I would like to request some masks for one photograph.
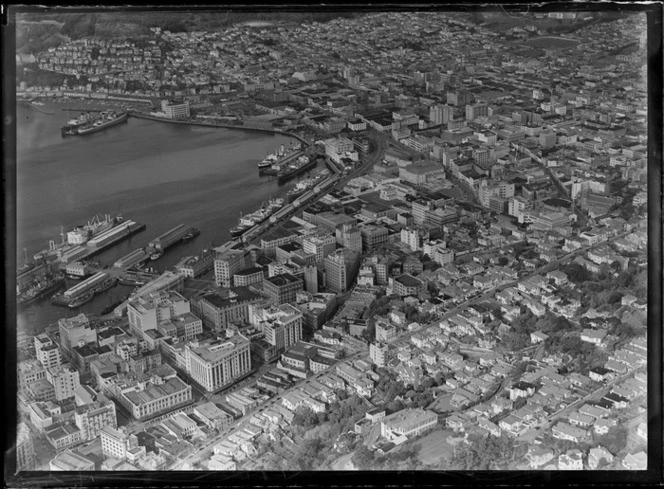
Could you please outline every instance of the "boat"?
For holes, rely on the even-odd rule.
[[[111,288],[117,284],[117,280],[118,279],[109,277],[108,279],[103,282],[98,286],[92,290],[93,295],[94,294],[98,294],[107,290]]]
[[[152,261],[159,259],[163,254],[163,252],[161,251],[154,251],[154,252],[150,254],[150,260],[154,260]]]
[[[27,306],[48,295],[56,291],[63,286],[64,286],[65,282],[63,278],[59,276],[57,276],[52,279],[45,282],[40,282],[23,293],[19,294],[17,297],[17,305],[23,306]]]
[[[88,292],[76,298],[71,300],[67,305],[69,308],[75,308],[80,306],[90,301],[94,297],[94,293],[90,292]]]
[[[76,120],[70,120],[62,129],[62,136],[75,135],[84,135],[91,134],[127,121],[128,117],[127,111],[119,113],[113,112],[108,113],[102,112],[100,118],[88,117],[82,122],[77,123]]]
[[[147,279],[143,279],[136,275],[129,275],[122,277],[118,280],[121,285],[134,286],[140,286],[145,285],[148,281]]]
[[[249,226],[242,226],[238,225],[231,228],[230,229],[230,234],[232,238],[235,238],[241,236],[244,232],[250,228]]]
[[[101,315],[105,315],[110,313],[114,311],[114,309],[123,303],[127,298],[126,296],[119,300],[109,304],[101,310]]]
[[[191,228],[191,230],[182,238],[182,242],[187,242],[191,240],[200,234],[199,230],[195,228]]]
[[[261,204],[260,208],[251,214],[240,217],[238,225],[233,227],[229,230],[232,238],[236,238],[240,236],[250,228],[263,222],[285,205],[285,199],[281,198],[275,198]]]
[[[285,168],[281,169],[277,174],[279,184],[287,181],[291,178],[313,167],[317,164],[317,158],[310,158],[305,155],[301,155],[303,156],[298,157],[296,161],[288,164]]]
[[[281,161],[290,157],[302,149],[301,143],[291,143],[287,149],[283,144],[273,153],[268,154],[258,165],[259,170],[265,173],[277,174],[281,168]]]
[[[274,154],[268,154],[262,161],[258,163],[258,166],[259,170],[262,169],[266,168],[271,167],[272,164],[278,160],[278,157]]]
[[[286,196],[289,202],[294,201],[298,197],[306,192],[306,191],[314,186],[315,182],[314,178],[305,178],[296,184],[296,186],[289,190],[286,194]]]

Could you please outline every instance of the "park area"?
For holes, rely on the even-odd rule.
[[[455,434],[449,430],[437,430],[430,433],[421,439],[415,442],[416,445],[421,447],[418,455],[421,462],[426,465],[431,465],[435,464],[441,466],[439,462],[441,458],[446,459],[451,458],[453,451],[453,447],[448,444],[447,441],[448,436]],[[446,464],[442,464],[443,468]]]

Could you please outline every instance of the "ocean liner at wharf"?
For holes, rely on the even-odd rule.
[[[254,226],[260,224],[284,206],[285,202],[283,198],[277,198],[273,199],[270,199],[267,204],[264,202],[258,210],[250,214],[240,217],[239,221],[237,226],[233,227],[229,230],[231,237],[235,238],[240,236],[245,232]]]
[[[68,263],[86,258],[98,253],[135,233],[143,230],[146,226],[130,220],[124,220],[121,215],[113,217],[107,214],[103,220],[99,220],[96,216],[85,225],[76,227],[67,233],[61,232],[62,241],[58,243],[54,240],[49,241],[49,248],[36,253],[33,257],[35,261],[43,260],[47,262],[58,261],[62,263]]]
[[[128,112],[109,112],[111,113],[102,112],[100,116],[96,117],[88,113],[83,113],[76,119],[69,120],[68,123],[61,127],[61,133],[63,137],[67,136],[84,135],[91,134],[127,121],[128,117]]]
[[[287,202],[291,203],[308,190],[314,187],[317,183],[328,175],[329,175],[329,170],[325,170],[318,175],[314,177],[308,177],[304,179],[297,183],[295,187],[290,190],[286,193]]]
[[[262,161],[258,163],[258,168],[261,173],[276,175],[278,172],[283,162],[297,154],[302,148],[302,143],[293,143],[292,141],[287,150],[283,144],[275,151],[275,152],[267,155]]]

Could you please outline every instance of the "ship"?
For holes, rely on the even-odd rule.
[[[182,242],[187,242],[191,240],[200,234],[199,230],[195,228],[191,228],[191,230],[182,238]]]
[[[125,296],[117,301],[109,304],[102,309],[101,314],[102,315],[106,315],[112,312],[128,298],[129,297]]]
[[[102,112],[101,117],[97,118],[86,116],[84,121],[80,122],[80,120],[71,120],[64,126],[61,129],[63,136],[76,135],[84,135],[91,134],[127,121],[128,119],[128,112],[109,112],[111,113]]]
[[[94,293],[90,292],[88,292],[68,302],[67,305],[70,308],[75,308],[80,306],[90,301],[94,297]]]
[[[315,184],[315,180],[312,178],[305,178],[296,184],[296,186],[289,190],[286,194],[287,199],[289,203],[294,201],[298,197],[303,194]]]
[[[65,234],[61,225],[61,243],[54,240],[49,240],[49,248],[39,251],[33,255],[34,261],[39,262],[43,260],[47,262],[55,260],[68,249],[84,244],[98,237],[123,222],[124,218],[119,214],[112,216],[108,214],[100,218],[96,215],[84,225],[77,225],[70,231]]]
[[[310,158],[304,154],[302,156],[298,157],[296,161],[290,163],[283,168],[277,173],[278,183],[284,183],[299,174],[313,167],[317,164],[317,158]]]
[[[39,282],[32,287],[17,296],[17,305],[22,306],[27,306],[46,296],[51,294],[61,288],[65,283],[64,278],[60,276],[57,276],[49,280]]]
[[[140,286],[144,285],[156,277],[156,275],[140,271],[135,272],[128,272],[124,275],[119,278],[119,282],[121,285],[134,286]]]
[[[240,236],[249,229],[256,225],[260,224],[284,206],[285,202],[284,198],[274,198],[276,199],[271,199],[266,203],[262,203],[260,208],[256,211],[246,216],[241,216],[237,226],[232,227],[229,231],[232,238],[236,238]]]
[[[258,167],[260,171],[261,170],[271,167],[273,163],[274,163],[278,160],[278,156],[275,154],[268,154],[262,161],[258,163]]]
[[[273,153],[268,154],[258,165],[259,171],[268,174],[272,174],[276,175],[279,171],[281,166],[281,162],[286,159],[289,158],[301,150],[301,143],[294,143],[292,141],[288,148],[285,148],[283,144]]]
[[[163,251],[156,251],[152,253],[151,253],[149,258],[153,261],[158,259],[163,255]]]

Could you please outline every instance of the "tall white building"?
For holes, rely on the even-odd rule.
[[[315,234],[303,238],[302,244],[304,253],[316,255],[316,262],[322,262],[326,256],[335,251],[336,247],[336,240],[334,236],[330,234],[320,233]]]
[[[76,389],[80,384],[79,372],[69,364],[63,364],[46,371],[46,378],[54,386],[56,400],[60,401],[74,397]]]
[[[162,321],[172,319],[190,312],[190,302],[178,293],[173,291],[163,291],[132,298],[128,304],[128,316],[130,328],[141,338],[148,330],[156,330]]]
[[[249,340],[241,334],[237,334],[228,339],[207,340],[203,342],[192,342],[185,345],[184,358],[186,371],[193,380],[209,392],[214,392],[233,383],[233,382],[251,371],[250,344]]]
[[[120,460],[131,458],[137,458],[141,454],[145,454],[146,450],[144,446],[139,446],[137,436],[133,434],[129,434],[123,429],[117,429],[107,425],[102,428],[100,432],[101,436],[102,452],[105,456],[116,458]]]
[[[45,369],[55,368],[62,363],[61,354],[59,349],[55,342],[48,337],[45,333],[43,333],[36,336],[34,339],[35,350],[37,359]]]
[[[186,100],[180,103],[170,102],[166,100],[161,100],[161,106],[162,112],[165,114],[166,118],[178,120],[183,119],[190,117],[190,108],[189,101]]]
[[[228,250],[217,255],[214,260],[215,282],[217,286],[228,287],[232,287],[232,279],[234,274],[246,268],[247,264],[245,258],[245,252],[242,250]]]
[[[275,307],[271,307],[267,309],[259,309],[254,314],[257,325],[263,332],[265,336],[265,340],[271,345],[275,346],[277,353],[281,353],[289,348],[302,339],[302,332],[303,316],[300,310],[289,304],[282,304]]]

